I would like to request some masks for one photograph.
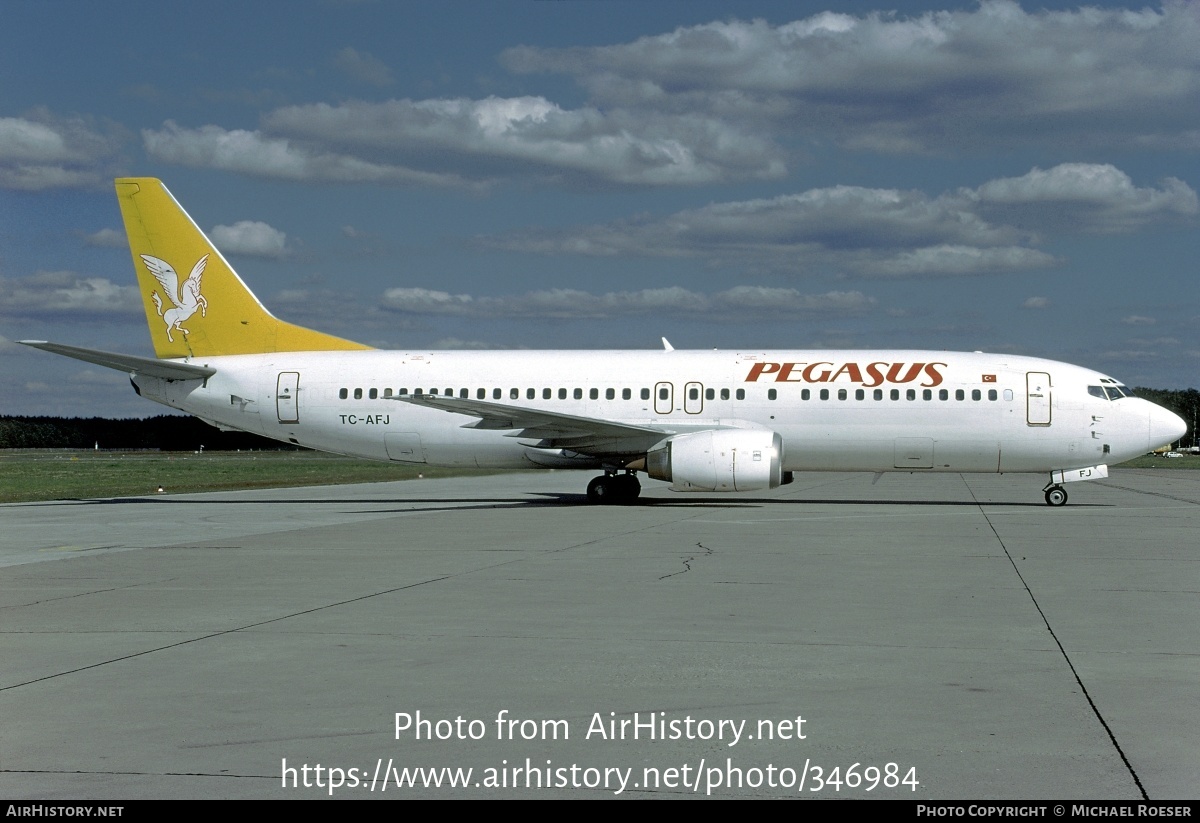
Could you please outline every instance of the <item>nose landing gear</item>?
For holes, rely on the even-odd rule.
[[[1044,489],[1045,500],[1048,505],[1057,507],[1065,505],[1068,499],[1067,493],[1061,485],[1051,484]]]

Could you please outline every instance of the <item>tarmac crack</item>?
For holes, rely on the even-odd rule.
[[[444,575],[435,578],[405,585],[307,609],[281,616],[217,632],[213,632],[185,640],[129,654],[22,682],[0,687],[0,692],[7,691],[64,676],[135,658],[264,626],[298,617],[400,591],[448,579],[458,575]]]
[[[279,780],[278,775],[244,774],[221,772],[216,773],[208,772],[154,772],[132,771],[84,770],[74,770],[0,769],[0,774],[25,775],[85,775],[108,776],[161,777],[207,777],[264,779]]]
[[[1132,778],[1143,800],[1150,801],[1149,797],[1138,775],[1109,725],[1091,695],[1036,597],[1020,570],[1014,558],[983,507],[980,503],[979,510],[1008,559],[1022,586],[1028,595],[1091,709]],[[974,492],[964,478],[959,475],[974,500]]]
[[[395,587],[305,609],[280,616],[220,631],[207,633],[200,636],[120,656],[29,680],[0,687],[0,692],[3,692],[151,654],[250,630],[334,608],[466,575],[515,563],[525,562],[526,556],[450,574],[443,575],[418,582]],[[558,552],[569,551],[642,530],[648,527],[640,527],[616,535],[612,534],[580,541],[553,551]]]
[[[112,592],[138,588],[149,585],[170,582],[178,578],[170,578],[163,580],[148,581],[122,586],[91,590],[58,597],[51,597],[26,603],[14,604],[0,607],[2,609],[24,608],[47,603]]]
[[[1144,495],[1163,498],[1194,505],[1200,505],[1196,500],[1169,494],[1161,492],[1147,491],[1107,481],[1096,481],[1098,485]]]
[[[657,579],[664,580],[682,574],[686,573],[692,570],[692,562],[696,560],[698,556],[712,556],[715,552],[710,548],[704,546],[699,542],[695,545],[705,553],[703,555],[695,554],[686,558],[682,561],[684,565],[684,569],[673,573],[661,576]]]

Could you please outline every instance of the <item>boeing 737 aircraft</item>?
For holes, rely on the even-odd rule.
[[[747,491],[778,487],[799,471],[1042,473],[1050,477],[1043,491],[1048,505],[1066,504],[1065,483],[1107,477],[1107,467],[1169,443],[1187,430],[1181,417],[1135,396],[1111,377],[1062,362],[1003,354],[895,350],[675,351],[665,342],[662,351],[383,351],[280,321],[265,309],[158,179],[129,178],[115,184],[157,358],[130,356],[40,341],[22,343],[128,373],[137,394],[194,415],[224,430],[241,430],[325,451],[412,464],[506,468],[590,468],[604,471],[587,486],[590,501],[630,502],[640,494],[639,471],[679,491]]]

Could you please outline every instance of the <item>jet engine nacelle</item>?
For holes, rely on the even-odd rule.
[[[646,471],[650,477],[671,482],[673,491],[745,491],[779,487],[783,481],[782,463],[783,445],[781,436],[776,432],[765,430],[726,429],[705,431],[675,436],[647,452]]]

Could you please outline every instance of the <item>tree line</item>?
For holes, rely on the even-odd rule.
[[[293,449],[297,447],[260,436],[242,432],[224,432],[194,417],[162,415],[145,419],[71,418],[25,416],[0,416],[0,448],[17,449],[53,448],[62,449],[148,450],[177,451],[217,450],[227,451]]]
[[[253,434],[238,432],[223,432],[194,417],[162,415],[145,419],[73,418],[0,416],[0,448],[118,449],[154,449],[166,451],[237,450],[292,449],[296,447]],[[1188,431],[1180,443],[1184,448],[1196,445],[1193,425],[1200,410],[1200,390],[1166,390],[1137,387],[1134,394],[1176,412],[1187,422]]]

